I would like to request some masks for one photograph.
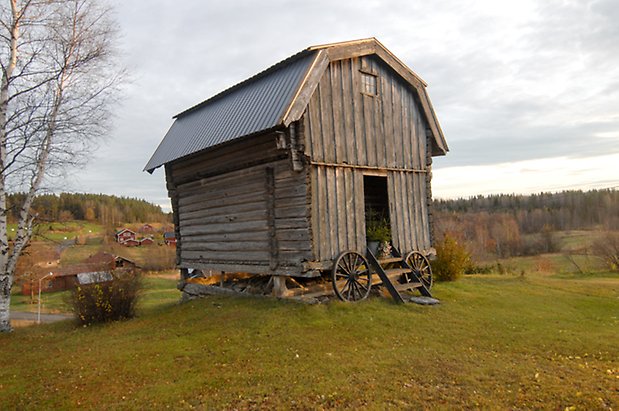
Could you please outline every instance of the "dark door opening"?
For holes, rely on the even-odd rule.
[[[387,177],[377,176],[364,176],[364,194],[366,231],[367,241],[390,241],[390,231],[389,201],[388,194]],[[389,238],[375,238],[388,236]]]

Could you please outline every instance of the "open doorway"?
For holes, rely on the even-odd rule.
[[[387,177],[364,175],[364,182],[365,221],[366,225],[366,238],[368,245],[372,244],[372,248],[377,247],[378,243],[391,240],[391,227],[389,209],[389,202],[387,181]]]

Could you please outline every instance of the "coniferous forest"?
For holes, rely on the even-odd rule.
[[[448,200],[434,200],[434,219],[435,235],[441,239],[446,233],[466,243],[475,255],[494,254],[500,257],[537,254],[556,251],[558,245],[554,233],[559,231],[578,230],[613,231],[619,230],[619,191],[612,189],[585,191],[566,191],[558,193],[543,193],[528,195],[505,194],[485,196],[478,196],[466,199]]]
[[[130,198],[101,194],[71,193],[62,193],[60,194],[47,194],[38,196],[35,200],[33,206],[33,213],[37,214],[37,221],[55,221],[84,220],[100,223],[105,226],[126,223],[149,222],[171,222],[171,215],[163,212],[161,207],[140,199]],[[9,221],[16,221],[19,206],[25,196],[20,193],[8,195],[9,213]]]

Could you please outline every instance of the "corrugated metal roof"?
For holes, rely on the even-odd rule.
[[[232,140],[276,127],[281,123],[284,110],[288,107],[313,60],[316,52],[306,50],[287,59],[243,82],[236,85],[213,97],[177,115],[171,127],[144,169],[150,172],[162,165],[177,159]]]

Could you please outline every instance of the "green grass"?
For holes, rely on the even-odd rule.
[[[48,409],[73,407],[126,409],[161,408],[241,409],[400,408],[492,408],[601,409],[619,406],[619,275],[606,274],[585,277],[525,276],[469,276],[457,282],[437,285],[434,294],[443,301],[439,306],[394,305],[389,299],[376,298],[357,304],[336,303],[314,306],[267,299],[212,297],[182,305],[167,305],[145,310],[135,320],[77,329],[69,322],[19,329],[9,335],[0,335],[0,408]]]
[[[104,230],[100,224],[79,220],[72,220],[74,221],[63,222],[41,223],[35,228],[33,240],[45,240],[55,242],[61,242],[67,240],[73,240],[76,236],[93,237],[102,237]]]
[[[165,306],[173,304],[179,301],[180,293],[176,288],[176,280],[151,276],[145,276],[143,279],[143,287],[138,305],[138,310],[141,311],[151,309],[160,306]],[[66,302],[70,292],[68,291],[62,291],[51,293],[42,293],[42,299],[41,312],[46,313],[61,313],[70,312],[70,309]],[[18,294],[13,294],[11,298],[11,309],[16,311],[37,312],[38,306],[36,303],[37,295],[32,302],[30,296],[25,296]]]

